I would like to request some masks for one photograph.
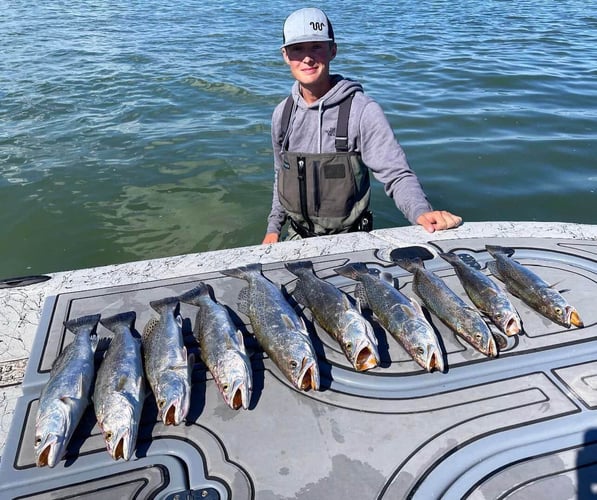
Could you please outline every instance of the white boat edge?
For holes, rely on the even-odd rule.
[[[429,234],[420,226],[410,226],[375,230],[370,233],[353,233],[266,245],[258,245],[192,254],[47,274],[51,278],[45,282],[19,287],[0,289],[0,321],[2,336],[0,347],[0,461],[17,402],[21,394],[21,383],[39,323],[44,302],[46,298],[60,293],[145,282],[206,273],[253,263],[270,263],[377,248],[382,250],[415,245],[426,245],[435,241],[478,238],[552,238],[578,240],[597,240],[597,225],[581,224],[566,222],[466,222],[458,228]]]

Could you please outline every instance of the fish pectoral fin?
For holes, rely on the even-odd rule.
[[[412,297],[409,297],[409,299],[414,308],[418,314],[423,315],[424,315],[424,313],[421,306],[417,300]]]
[[[128,379],[125,375],[121,375],[116,382],[115,386],[115,390],[118,392],[122,392],[124,388],[126,385]]]
[[[241,331],[237,329],[234,335],[236,340],[239,351],[246,355],[246,351],[244,343],[244,339],[243,335]]]
[[[82,399],[86,396],[84,393],[84,391],[83,374],[82,373],[77,377],[77,381],[75,389],[76,395],[76,399]]]
[[[342,307],[347,310],[353,307],[353,305],[350,300],[348,296],[344,293],[342,293]],[[358,304],[357,307],[359,310],[360,313],[360,304],[356,303]]]

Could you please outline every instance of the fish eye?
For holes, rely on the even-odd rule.
[[[41,437],[37,436],[35,440],[35,446],[38,446],[41,442],[42,441]]]
[[[109,431],[105,433],[105,438],[108,442],[109,441],[112,439],[113,435],[114,434],[110,431]]]
[[[563,311],[560,307],[556,307],[555,310],[555,312],[559,315],[561,315]]]
[[[422,347],[418,346],[420,347],[417,347],[417,352],[419,355],[423,355],[425,351]]]
[[[229,384],[225,383],[227,384],[223,384],[222,387],[224,391],[227,391],[229,388]]]
[[[353,347],[353,346],[352,342],[348,342],[345,344],[346,348],[349,352],[352,351]]]
[[[475,336],[475,337],[477,340],[481,340],[482,339],[482,335],[478,333]]]
[[[160,399],[157,403],[159,409],[163,409],[166,404],[166,401],[164,399]]]
[[[297,361],[293,360],[291,360],[290,363],[289,362],[291,368],[296,368],[298,365]]]

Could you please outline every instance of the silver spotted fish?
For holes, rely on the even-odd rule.
[[[430,372],[434,370],[444,371],[444,358],[439,341],[432,326],[427,320],[419,304],[402,293],[395,287],[392,275],[388,273],[382,273],[379,277],[363,263],[351,263],[334,270],[341,275],[359,281],[355,291],[355,295],[363,306],[371,309],[380,323],[404,348],[409,354],[421,367]]]
[[[379,366],[379,355],[377,347],[377,339],[369,322],[363,317],[359,308],[352,303],[347,295],[330,283],[321,279],[315,274],[312,262],[307,261],[285,263],[285,267],[298,278],[292,295],[299,303],[308,308],[319,325],[339,343],[346,357],[357,371],[363,371]]]
[[[232,409],[247,408],[250,401],[252,389],[252,371],[249,358],[246,353],[242,334],[235,326],[226,308],[212,299],[208,285],[201,281],[197,286],[179,297],[181,302],[188,303],[198,307],[194,328],[194,334],[199,344],[201,358],[213,377],[224,400]]]
[[[421,258],[413,259],[397,259],[396,263],[413,274],[412,290],[422,299],[426,307],[430,310],[447,326],[455,333],[480,352],[490,357],[498,356],[498,350],[496,342],[489,328],[477,310],[470,306],[445,284],[443,280],[432,272],[426,269]]]
[[[473,303],[482,313],[486,314],[499,329],[509,337],[521,332],[521,320],[516,310],[505,291],[481,271],[464,262],[459,256],[453,253],[441,253],[441,257],[452,265],[466,293]]]
[[[190,407],[191,375],[195,357],[187,355],[187,350],[184,344],[182,332],[182,318],[179,312],[179,301],[177,297],[170,297],[150,302],[150,306],[159,314],[159,318],[154,317],[149,320],[144,329],[143,335],[144,366],[147,379],[154,394],[158,409],[158,417],[167,425],[178,425],[185,419]]]
[[[129,461],[135,449],[145,394],[144,389],[144,377],[141,346],[141,339],[133,334],[136,315],[133,311],[118,314],[101,320],[103,326],[114,333],[97,373],[93,396],[96,418],[104,439],[108,453],[115,460],[122,458]]]
[[[486,245],[487,250],[496,260],[488,263],[488,267],[492,273],[504,283],[508,291],[523,301],[533,309],[552,321],[567,328],[573,325],[577,327],[583,327],[584,325],[577,310],[556,290],[528,268],[510,258],[515,253],[512,248],[490,245]]]
[[[224,275],[246,280],[249,285],[242,289],[239,296],[239,310],[249,317],[253,333],[262,348],[292,384],[299,390],[318,390],[320,379],[316,355],[304,323],[288,302],[282,293],[280,287],[267,279],[261,272],[261,264],[257,263],[235,269],[221,271]]]
[[[60,461],[66,452],[67,446],[90,401],[90,394],[94,376],[94,355],[97,344],[96,328],[100,318],[100,314],[85,316],[67,321],[63,325],[75,335],[72,342],[66,346],[53,363],[49,378],[40,395],[35,427],[35,460],[38,467],[46,466],[53,467]]]

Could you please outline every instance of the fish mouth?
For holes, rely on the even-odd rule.
[[[241,380],[234,383],[231,393],[230,392],[231,396],[228,402],[229,405],[232,409],[237,410],[241,408],[247,409],[248,403],[248,392],[246,384]]]
[[[379,360],[372,349],[368,346],[364,346],[358,353],[355,359],[355,369],[358,371],[365,371],[369,369],[377,367],[379,363]]]
[[[115,446],[112,447],[111,454],[113,459],[117,460],[121,458],[128,461],[130,459],[131,453],[130,438],[129,440],[130,434],[127,428],[126,430],[122,431],[122,435],[116,438],[115,442]]]
[[[162,411],[162,420],[165,425],[179,425],[182,421],[184,417],[184,412],[183,412],[181,403],[179,401],[175,401],[169,405],[166,409]]]
[[[317,365],[315,360],[309,360],[308,358],[304,358],[302,363],[302,367],[297,382],[297,387],[301,390],[310,390],[308,389],[318,390],[319,384],[319,374]]]
[[[431,346],[428,350],[428,354],[425,367],[428,372],[433,372],[431,371],[436,370],[440,372],[444,372],[444,366],[443,357],[439,351],[439,350]]]
[[[36,464],[39,467],[48,466],[51,468],[55,466],[58,460],[59,446],[58,438],[54,434],[47,437],[43,446],[37,453]]]
[[[575,308],[570,307],[568,311],[568,322],[573,325],[580,328],[584,327],[584,324],[580,317],[578,313]]]
[[[505,325],[504,332],[507,336],[513,336],[519,334],[521,330],[521,326],[519,321],[515,316],[511,316],[508,320]]]
[[[497,344],[493,336],[494,335],[491,335],[488,341],[486,352],[487,357],[497,357],[498,355],[498,349]]]

